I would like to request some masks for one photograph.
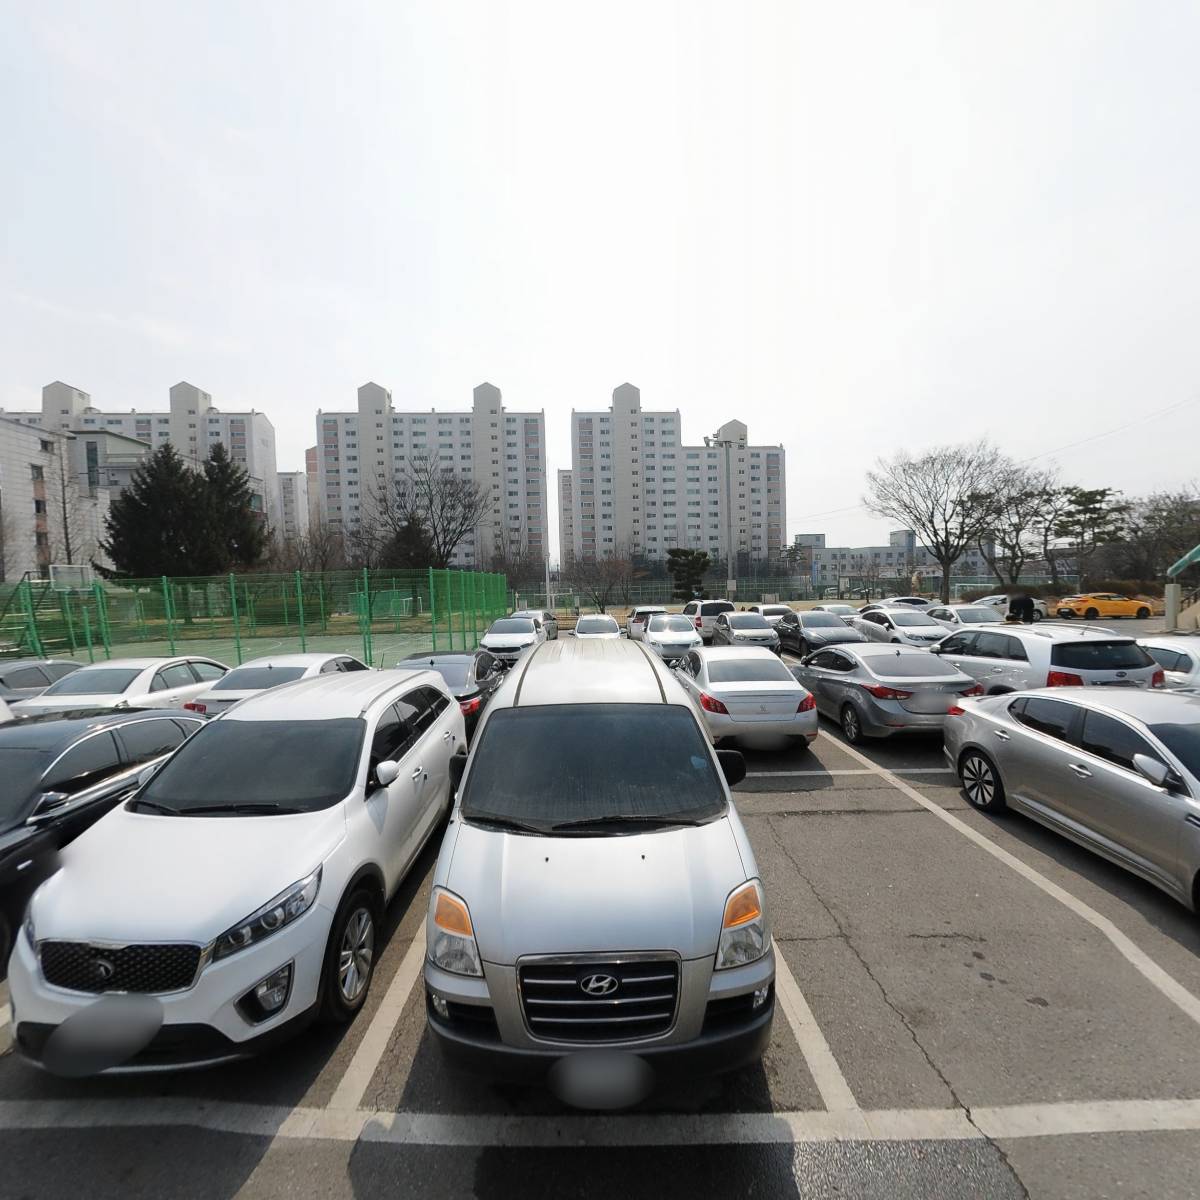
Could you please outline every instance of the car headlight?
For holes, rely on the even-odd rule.
[[[721,934],[717,951],[715,969],[720,970],[744,965],[756,961],[766,953],[770,945],[770,935],[761,886],[757,880],[750,880],[733,891],[726,901]]]
[[[482,977],[483,971],[469,911],[465,902],[447,890],[436,887],[431,898],[429,947],[428,955],[431,962],[441,969],[454,974]]]
[[[319,866],[314,872],[285,889],[266,904],[217,938],[213,947],[213,960],[219,960],[257,943],[293,922],[311,908],[318,894],[323,870]]]
[[[23,926],[24,932],[31,948],[36,949],[37,944],[36,937],[36,932],[32,907],[32,898],[27,908]]]

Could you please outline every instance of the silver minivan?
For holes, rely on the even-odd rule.
[[[547,1084],[564,1101],[582,1107],[621,1107],[646,1096],[659,1078],[716,1074],[757,1062],[768,1043],[773,1016],[775,965],[764,892],[752,849],[728,789],[746,773],[740,753],[713,750],[694,705],[661,661],[634,642],[561,640],[540,645],[512,670],[482,719],[469,759],[458,758],[451,780],[461,780],[435,873],[428,917],[425,975],[428,1025],[448,1062],[489,1077]]]

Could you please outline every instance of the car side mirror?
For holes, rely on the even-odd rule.
[[[400,767],[398,763],[392,760],[384,760],[377,764],[374,771],[375,779],[379,786],[386,787],[396,781],[400,774]]]
[[[812,661],[816,654],[809,654],[801,659],[801,665],[808,666],[812,664]]]
[[[746,766],[744,756],[737,750],[718,750],[717,755],[721,768],[728,786],[732,787],[743,781],[746,776]]]
[[[464,775],[468,757],[466,751],[460,750],[450,757],[448,766],[451,792],[456,794]]]
[[[1136,769],[1149,781],[1159,787],[1168,788],[1179,785],[1180,781],[1177,775],[1164,764],[1148,755],[1140,754],[1135,754],[1132,761]]]
[[[40,794],[30,817],[30,822],[35,822],[52,815],[63,808],[71,798],[70,794],[58,791],[47,791]]]
[[[928,648],[930,653],[936,654],[940,654],[944,651],[940,644],[934,644]]]

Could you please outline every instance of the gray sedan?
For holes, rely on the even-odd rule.
[[[977,694],[982,690],[972,678],[926,651],[913,648],[869,643],[827,648],[810,655],[791,671],[799,683],[814,695],[818,711],[838,721],[848,742],[857,743],[865,737],[889,737],[896,733],[941,731],[949,709],[965,696]]]
[[[1073,688],[982,698],[958,707],[947,721],[944,734],[946,762],[957,771],[969,803],[993,813],[1011,807],[1148,880],[1195,911],[1200,904],[1200,696],[1180,692]]]
[[[776,631],[763,615],[749,612],[729,612],[718,615],[713,627],[712,646],[760,647],[779,652],[780,640]]]

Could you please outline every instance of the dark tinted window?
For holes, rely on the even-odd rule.
[[[1143,754],[1161,762],[1161,757],[1145,739],[1128,725],[1107,715],[1093,711],[1086,711],[1079,744],[1085,751],[1132,771],[1136,769],[1132,762],[1134,754]]]
[[[184,812],[190,807],[250,804],[279,805],[281,811],[315,811],[341,801],[354,787],[365,728],[361,718],[341,718],[321,721],[240,721],[223,719],[209,723],[181,746],[141,793],[146,800]]]
[[[975,642],[978,635],[973,633],[958,633],[945,638],[939,644],[942,653],[964,656],[975,656]]]
[[[145,763],[171,751],[184,740],[184,734],[174,721],[165,718],[128,723],[119,728],[117,735],[125,750],[125,761],[134,764]]]
[[[390,707],[380,718],[372,739],[370,762],[372,770],[377,763],[387,760],[399,760],[407,750],[413,738],[413,727],[416,711],[410,703],[402,702]]]
[[[4,831],[9,823],[24,813],[27,804],[35,790],[41,790],[38,781],[53,758],[49,753],[32,749],[7,747],[0,750],[0,776],[4,781],[4,786],[0,788],[0,832]]]
[[[66,752],[50,770],[43,781],[42,790],[74,793],[82,790],[101,780],[116,770],[120,761],[116,744],[111,734],[106,732],[88,737]]]
[[[79,664],[67,662],[55,662],[45,664],[42,668],[52,680],[56,680],[74,672],[79,669]]]
[[[471,664],[469,660],[445,660],[413,659],[403,661],[396,664],[397,669],[410,670],[428,669],[436,671],[446,682],[451,689],[461,689],[466,687]],[[479,669],[482,674],[482,663]]]
[[[369,669],[360,661],[349,657],[338,661],[338,666],[341,671],[346,672],[350,672],[363,671]]]
[[[303,675],[306,668],[299,666],[289,666],[273,667],[248,665],[232,670],[224,675],[214,684],[212,691],[265,690],[300,679]]]
[[[556,823],[624,816],[701,820],[719,816],[725,809],[725,799],[706,738],[689,710],[679,705],[588,704],[499,710],[492,715],[474,749],[461,812],[466,820],[510,819],[548,829]]]
[[[75,671],[51,685],[44,694],[51,695],[119,694],[125,691],[141,672],[140,669],[130,669],[98,667]]]
[[[584,634],[619,633],[619,627],[615,619],[608,616],[592,616],[579,618],[576,625],[576,632]]]
[[[937,624],[923,612],[890,612],[888,616],[896,627],[915,627],[928,626]]]
[[[1021,723],[1035,730],[1067,742],[1079,710],[1075,706],[1062,701],[1033,697],[1028,697],[1022,712],[1015,714]]]
[[[186,664],[177,664],[164,668],[156,673],[151,691],[165,690],[195,685],[196,681]]]
[[[38,668],[26,667],[5,672],[1,681],[7,686],[16,689],[30,689],[46,687],[48,680]]]
[[[1158,724],[1149,726],[1150,731],[1174,754],[1193,775],[1200,777],[1200,724],[1196,723],[1178,724]]]
[[[1132,641],[1082,641],[1057,643],[1051,647],[1051,665],[1073,670],[1099,671],[1136,669],[1154,665],[1153,661],[1143,648]]]
[[[905,678],[952,677],[960,673],[952,664],[926,652],[918,650],[911,653],[901,653],[893,655],[875,655],[864,657],[867,669],[878,678]]]
[[[729,612],[734,611],[734,604],[724,601],[706,602],[700,606],[700,616],[714,617],[723,612]]]
[[[1027,661],[1027,655],[1019,639],[1002,633],[983,631],[976,636],[974,652],[977,656]]]
[[[713,684],[735,682],[766,681],[790,681],[792,677],[786,667],[774,656],[768,659],[764,655],[763,659],[714,659],[708,663],[708,678]]]
[[[808,662],[815,667],[838,670],[848,669],[846,660],[842,656],[828,650],[824,650],[812,655]]]
[[[731,628],[743,630],[760,630],[769,629],[770,625],[762,615],[755,613],[734,613],[726,617]]]
[[[221,679],[226,673],[225,669],[215,664],[201,661],[194,661],[189,664],[193,672],[199,681],[204,682]]]
[[[1165,670],[1181,672],[1190,672],[1193,667],[1192,659],[1187,655],[1164,647],[1146,647],[1147,651],[1157,664]]]

